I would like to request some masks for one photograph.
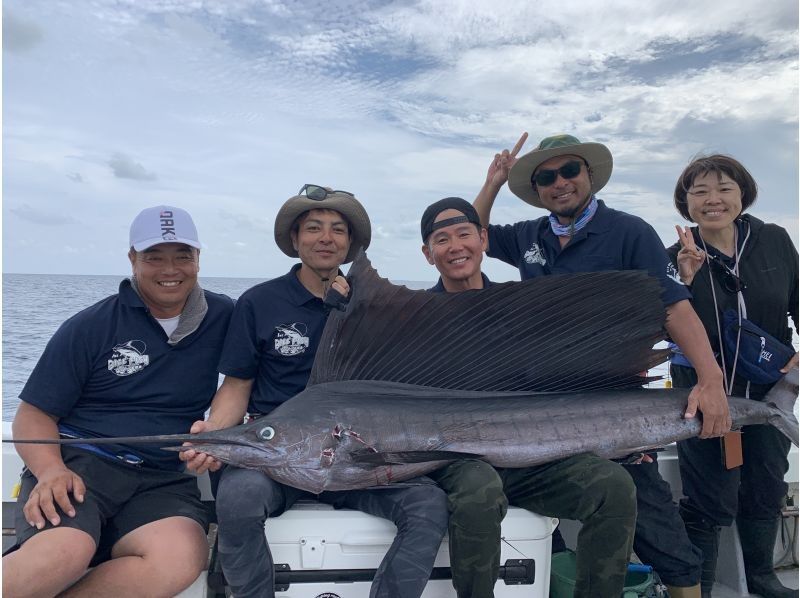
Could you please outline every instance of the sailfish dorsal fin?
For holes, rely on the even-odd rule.
[[[506,391],[555,391],[592,390],[638,386],[649,380],[640,374],[667,359],[668,350],[654,350],[653,345],[664,338],[665,313],[658,281],[641,271],[616,271],[547,276],[526,281],[496,284],[484,290],[449,293],[416,292],[380,277],[362,251],[350,267],[351,295],[346,311],[332,311],[320,341],[309,384],[345,380],[380,380],[452,389]]]

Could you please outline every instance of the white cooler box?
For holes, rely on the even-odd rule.
[[[396,527],[388,521],[352,510],[334,510],[330,505],[301,501],[285,514],[267,521],[266,532],[276,568],[286,567],[286,571],[277,573],[278,596],[284,598],[368,598],[371,578],[395,536]],[[552,532],[558,520],[511,507],[502,524],[501,559],[501,576],[495,587],[495,597],[500,598],[543,598],[549,595]],[[455,598],[449,575],[448,541],[446,537],[437,556],[431,581],[427,585],[423,598]],[[295,581],[298,577],[309,581]]]

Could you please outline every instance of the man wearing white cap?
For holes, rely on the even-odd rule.
[[[200,241],[190,215],[179,207],[159,206],[143,210],[131,223],[128,255],[134,276],[121,282],[118,292],[67,320],[51,339],[24,388],[13,426],[14,438],[105,437],[184,433],[206,409],[217,387],[216,365],[233,307],[231,298],[202,290],[198,283]],[[153,446],[95,445],[54,446],[25,444],[16,446],[25,463],[16,515],[17,549],[3,557],[3,594],[10,596],[173,596],[188,587],[205,567],[207,515],[200,498],[195,477],[184,473],[178,456]]]
[[[344,297],[350,290],[338,268],[353,260],[360,248],[368,248],[372,231],[366,211],[353,194],[316,185],[306,185],[280,208],[275,223],[275,241],[284,254],[301,259],[287,274],[249,289],[237,301],[218,370],[226,376],[213,402],[208,420],[195,423],[192,433],[224,428],[241,423],[246,413],[250,419],[260,417],[305,389],[328,314],[323,298],[331,287]],[[315,498],[338,507],[353,508],[393,521],[399,531],[375,575],[370,592],[370,598],[418,598],[424,590],[448,522],[445,493],[427,477],[415,485],[393,488],[322,493]],[[216,499],[218,521],[219,556],[225,578],[236,598],[269,598],[274,596],[274,567],[264,532],[264,521],[289,509],[296,500],[309,494],[274,481],[257,470],[226,467],[222,474]],[[205,454],[188,451],[182,456],[192,470],[218,469],[220,464]]]
[[[721,436],[730,429],[731,421],[722,384],[722,376],[701,323],[689,302],[690,294],[681,281],[654,229],[640,218],[608,207],[594,195],[605,186],[611,176],[613,161],[608,147],[599,143],[582,143],[572,135],[556,135],[543,139],[537,148],[517,160],[516,155],[527,137],[525,133],[512,151],[505,150],[494,157],[485,182],[474,203],[483,224],[488,226],[489,247],[486,253],[519,268],[522,279],[545,275],[608,270],[645,270],[660,281],[667,318],[665,327],[672,340],[692,353],[687,356],[697,367],[699,381],[690,394],[684,418],[695,417],[700,410],[703,416],[701,437]],[[642,464],[626,466],[636,485],[638,512],[634,551],[646,563],[654,566],[670,589],[670,596],[700,596],[701,556],[689,541],[672,499],[669,486],[660,476],[653,456],[647,456]],[[509,225],[489,225],[490,211],[497,194],[507,179],[511,191],[527,203],[549,211],[550,215]]]

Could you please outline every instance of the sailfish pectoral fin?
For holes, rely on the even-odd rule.
[[[354,451],[351,455],[352,461],[357,463],[379,465],[397,465],[415,463],[422,463],[436,461],[447,461],[465,459],[483,459],[482,455],[472,453],[453,451],[407,451],[385,452],[376,452],[369,450],[363,450],[359,451]]]

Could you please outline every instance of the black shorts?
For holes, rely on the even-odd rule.
[[[100,457],[80,449],[62,446],[62,456],[67,467],[82,478],[86,487],[84,502],[79,503],[69,496],[77,514],[72,518],[59,511],[61,522],[58,526],[82,530],[92,536],[97,547],[91,566],[109,559],[112,547],[126,534],[146,524],[162,519],[175,516],[187,517],[199,523],[204,530],[208,530],[208,512],[201,500],[195,476],[183,473],[138,467]],[[20,493],[17,502],[15,516],[17,547],[37,533],[54,527],[48,521],[41,531],[27,524],[22,509],[38,480],[26,469],[22,476]]]

